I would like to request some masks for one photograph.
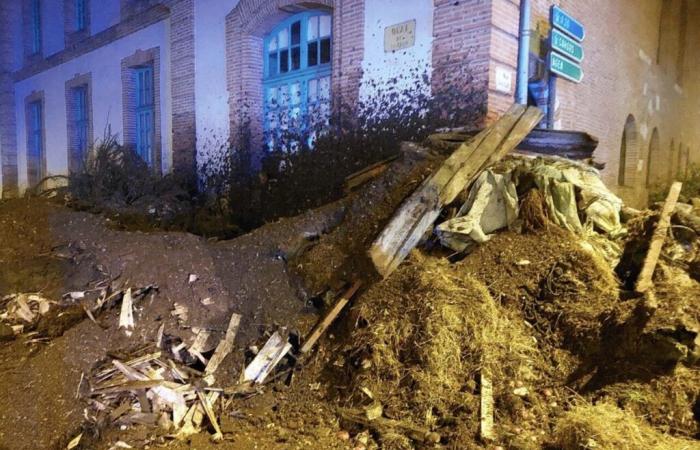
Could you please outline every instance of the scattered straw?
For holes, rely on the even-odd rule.
[[[594,406],[589,404],[579,405],[563,416],[558,422],[555,432],[557,446],[565,450],[597,449],[602,450],[687,450],[700,448],[698,442],[673,437],[659,432],[649,425],[615,406],[606,403],[602,403]]]

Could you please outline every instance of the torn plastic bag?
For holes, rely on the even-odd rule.
[[[440,239],[442,244],[456,251],[464,251],[473,242],[482,243],[489,239],[488,234],[510,226],[517,218],[519,213],[518,200],[515,185],[512,180],[512,173],[497,174],[487,169],[479,176],[470,190],[468,199],[460,209],[455,218],[441,224],[437,227],[436,232]]]

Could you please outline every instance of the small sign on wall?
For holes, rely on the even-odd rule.
[[[502,93],[510,93],[512,88],[512,74],[510,69],[503,67],[497,66],[495,73],[496,90]]]
[[[416,19],[396,24],[385,28],[384,41],[384,48],[385,52],[390,52],[409,48],[414,46],[416,38],[415,34],[416,24]]]

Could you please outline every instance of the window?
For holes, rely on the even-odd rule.
[[[31,54],[38,54],[41,50],[42,45],[41,32],[41,4],[40,0],[31,0]]]
[[[135,69],[136,113],[136,151],[150,166],[152,159],[155,129],[154,86],[153,70],[152,66],[143,66]]]
[[[647,162],[646,183],[646,187],[650,187],[662,181],[663,177],[663,170],[666,163],[661,151],[660,144],[659,132],[657,128],[654,128],[650,140]]]
[[[330,111],[331,41],[332,30],[331,16],[325,13],[314,11],[298,14],[280,23],[264,40],[264,99],[265,111],[264,128],[268,136],[268,147],[273,148],[279,144],[285,132],[313,134],[317,126],[327,125]]]
[[[87,15],[86,0],[75,0],[75,8],[74,6],[75,14],[75,31],[82,31],[86,29],[87,23]]]
[[[28,145],[27,149],[28,175],[29,184],[33,186],[43,178],[44,145],[43,138],[43,105],[41,100],[33,101],[28,105],[28,118],[27,129],[28,133],[27,140]]]
[[[621,143],[618,178],[618,185],[623,186],[634,186],[635,182],[635,163],[638,158],[637,135],[636,121],[633,115],[629,115],[626,120],[623,131]]]
[[[683,0],[681,4],[678,31],[678,51],[676,61],[676,81],[678,85],[683,85],[683,77],[685,69],[685,59],[687,43],[688,13],[688,6],[687,1]]]
[[[74,89],[73,90],[74,113],[75,135],[74,137],[76,158],[78,162],[82,162],[87,152],[88,146],[89,118],[88,113],[87,90],[87,86],[81,86]]]

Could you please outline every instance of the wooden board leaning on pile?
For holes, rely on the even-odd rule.
[[[418,188],[398,209],[392,219],[373,243],[369,253],[377,271],[385,278],[391,274],[418,243],[435,221],[443,207],[453,201],[463,189],[473,182],[483,169],[498,161],[515,148],[542,119],[542,113],[538,108],[515,105],[495,123],[464,143],[443,163],[441,167]]]

